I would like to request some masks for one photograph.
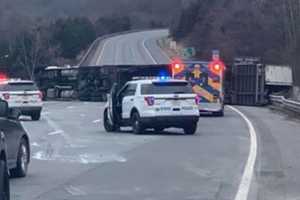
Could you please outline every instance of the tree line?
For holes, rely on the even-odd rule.
[[[50,65],[76,64],[80,57],[95,38],[103,35],[132,29],[147,28],[167,27],[176,9],[170,9],[170,5],[175,2],[178,9],[180,0],[164,0],[163,2],[156,0],[112,0],[108,1],[104,0],[46,0],[39,2],[35,0],[30,0],[22,2],[17,0],[0,0],[0,70],[7,70],[11,76],[28,78],[32,78],[34,68]]]
[[[60,18],[49,24],[37,24],[29,28],[24,29],[13,36],[8,35],[7,37],[0,38],[0,67],[7,68],[8,73],[13,76],[33,79],[34,71],[37,67],[44,67],[48,65],[76,64],[80,56],[97,37],[107,34],[129,30],[131,29],[131,24],[128,17],[120,17],[110,16],[108,17],[102,17],[93,22],[88,18],[83,17],[65,18]]]

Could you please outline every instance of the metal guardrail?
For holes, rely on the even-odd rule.
[[[295,101],[288,99],[287,99],[283,96],[270,95],[270,100],[272,104],[277,105],[281,107],[290,111],[292,111],[300,114],[300,102]]]

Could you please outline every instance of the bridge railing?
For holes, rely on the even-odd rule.
[[[284,96],[270,95],[270,99],[272,104],[279,106],[283,108],[300,114],[300,102],[291,100],[290,99],[286,99]]]

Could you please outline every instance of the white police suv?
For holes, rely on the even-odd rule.
[[[139,80],[127,82],[120,90],[117,90],[117,85],[114,85],[108,98],[108,102],[105,108],[103,120],[106,131],[111,132],[117,131],[122,126],[132,126],[134,134],[140,134],[146,129],[151,128],[158,132],[170,127],[183,128],[185,133],[190,135],[195,133],[197,129],[197,125],[199,118],[199,111],[197,103],[196,95],[193,93],[191,85],[186,81],[169,79],[163,80],[156,79],[152,80]]]
[[[9,106],[9,108],[17,108],[20,112],[20,114],[25,115],[31,116],[32,120],[39,120],[40,118],[43,104],[42,101],[42,94],[37,87],[33,81],[16,79],[9,79],[6,81],[1,81],[0,84],[0,98],[8,102]]]

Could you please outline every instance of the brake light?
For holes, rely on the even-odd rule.
[[[0,73],[0,84],[6,82],[8,79],[6,75],[2,73]]]
[[[3,96],[4,100],[9,100],[10,96],[9,93],[4,93]]]
[[[155,97],[144,97],[145,100],[148,106],[153,106],[155,102]]]

